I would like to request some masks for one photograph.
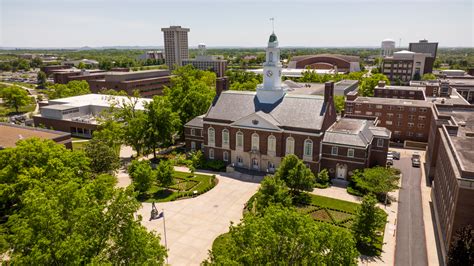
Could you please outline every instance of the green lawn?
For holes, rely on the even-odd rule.
[[[342,200],[316,195],[311,194],[311,204],[314,205],[325,208],[327,208],[344,211],[345,212],[354,213],[356,212],[359,205],[359,204]]]
[[[157,185],[153,185],[147,192],[139,194],[138,197],[139,200],[145,202],[161,202],[172,201],[179,198],[192,197],[196,190],[198,195],[206,192],[211,189],[215,186],[217,181],[214,176],[206,175],[193,174],[184,172],[178,172],[176,171],[174,175],[174,184],[168,187],[161,187]]]
[[[86,147],[84,146],[89,142],[87,141],[82,141],[80,142],[72,142],[72,146],[73,150],[82,150]]]

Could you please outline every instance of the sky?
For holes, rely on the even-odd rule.
[[[208,47],[227,46],[264,47],[272,30],[271,17],[275,18],[275,30],[281,46],[328,47],[378,47],[383,39],[390,38],[396,40],[398,46],[400,39],[402,48],[421,39],[439,42],[439,47],[474,47],[474,0],[277,0],[0,0],[0,47],[49,47],[152,46],[163,46],[163,35],[161,28],[176,24],[189,28],[189,46],[195,46],[199,43],[205,43]]]

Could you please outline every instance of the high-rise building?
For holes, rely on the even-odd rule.
[[[183,28],[180,26],[171,26],[168,28],[163,28],[161,29],[164,34],[165,59],[166,64],[168,65],[170,69],[174,69],[176,65],[177,66],[182,66],[182,60],[187,59],[189,55],[188,48],[188,32],[191,31],[187,28]]]
[[[391,81],[398,83],[404,84],[408,84],[412,80],[420,80],[425,72],[425,64],[426,58],[429,54],[422,53],[418,53],[410,51],[403,50],[393,53],[393,56],[388,56],[384,57],[382,67],[382,73],[386,75]]]
[[[434,62],[436,58],[437,53],[438,43],[430,42],[426,40],[421,40],[417,43],[410,43],[409,46],[409,51],[411,51],[417,53],[421,53],[428,54],[425,61],[426,61],[424,67],[424,73],[432,73]]]

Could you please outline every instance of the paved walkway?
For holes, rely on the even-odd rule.
[[[244,205],[253,194],[255,194],[259,186],[259,183],[244,181],[252,178],[235,173],[235,177],[218,175],[217,177],[219,181],[218,185],[211,190],[195,198],[162,203],[157,203],[156,206],[160,211],[163,209],[165,214],[166,229],[168,252],[168,263],[172,265],[199,265],[202,261],[208,257],[208,250],[212,249],[212,244],[216,237],[228,231],[231,222],[238,223],[243,216],[242,212]],[[156,230],[161,236],[161,241],[163,245],[165,244],[163,232],[164,232],[164,219],[149,221],[151,207],[151,203],[143,203],[141,208],[138,212],[143,218],[142,224],[150,230]]]
[[[411,155],[413,151],[409,150],[401,150],[401,159],[394,161],[394,166],[400,169],[403,175],[401,188],[399,194],[399,204],[397,230],[397,235],[395,265],[407,266],[416,265],[428,265],[427,252],[423,214],[421,191],[420,184],[422,180],[421,175],[421,169],[412,167],[411,160]],[[424,152],[419,152],[422,158],[424,157]]]

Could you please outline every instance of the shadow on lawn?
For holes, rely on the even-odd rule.
[[[140,193],[137,197],[138,200],[142,202],[143,202],[149,199],[153,198],[157,200],[164,199],[168,197],[174,193],[175,192],[169,189],[160,189],[156,192],[151,194],[149,193]]]

